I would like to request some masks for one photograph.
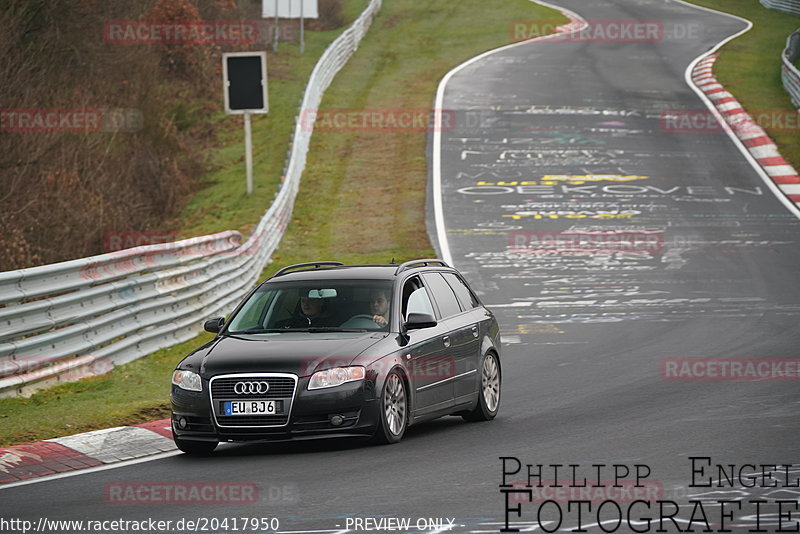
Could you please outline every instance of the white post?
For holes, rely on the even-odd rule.
[[[244,118],[245,139],[246,161],[246,183],[247,195],[251,195],[253,192],[252,150],[251,131],[251,120],[250,113],[246,112],[243,114]]]
[[[275,0],[275,15],[274,24],[273,29],[274,27],[274,35],[273,50],[277,52],[278,48],[279,36],[280,31],[279,22],[278,12],[279,6],[279,0]]]
[[[301,54],[304,53],[304,49],[305,45],[304,40],[304,6],[305,0],[300,0],[300,50]]]

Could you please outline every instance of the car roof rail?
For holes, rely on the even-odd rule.
[[[396,272],[395,270],[395,275],[400,274],[400,273],[413,268],[416,266],[421,266],[425,267],[429,266],[433,264],[437,264],[440,266],[450,268],[450,267],[447,263],[440,259],[420,259],[416,260],[405,262],[398,266]]]
[[[320,261],[316,262],[302,263],[288,266],[281,269],[273,275],[273,278],[283,275],[290,271],[299,270],[311,270],[310,268],[316,269],[325,266],[340,266],[345,265],[341,262],[333,261]]]

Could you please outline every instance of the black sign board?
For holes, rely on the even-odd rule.
[[[223,55],[223,70],[225,86],[225,108],[227,113],[266,113],[268,109],[267,95],[266,52],[254,52],[252,53],[232,53]]]

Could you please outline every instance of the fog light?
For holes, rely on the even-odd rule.
[[[180,417],[178,421],[178,424],[179,428],[184,429],[187,427],[187,421],[185,417]]]
[[[340,426],[344,421],[344,417],[341,415],[336,414],[338,415],[332,415],[330,419],[330,423],[334,426]]]

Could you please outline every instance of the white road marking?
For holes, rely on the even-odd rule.
[[[796,174],[795,170],[792,166],[786,165],[775,165],[771,166],[765,166],[765,171],[771,176],[781,176],[794,175]]]
[[[0,456],[0,471],[8,473],[11,468],[23,462],[23,458],[32,458],[40,462],[41,456],[21,450],[13,450],[15,451],[10,451]]]
[[[789,194],[800,194],[800,184],[783,184],[778,186],[780,187],[780,188],[784,193]]]
[[[717,109],[721,111],[729,111],[735,109],[739,109],[741,108],[741,104],[737,101],[738,102],[729,102],[721,104],[717,106]]]
[[[126,426],[93,431],[65,437],[50,439],[44,441],[57,443],[61,445],[107,464],[142,457],[149,456],[153,450],[164,451],[175,448],[173,440],[145,428]]]
[[[774,146],[770,145],[765,145],[751,148],[751,152],[754,157],[759,159],[771,157],[776,157],[780,155]],[[760,137],[761,135],[757,136]]]
[[[183,453],[177,450],[156,454],[151,456],[114,463],[72,471],[50,475],[3,484],[0,484],[0,490],[3,490],[25,485],[44,482],[107,470],[158,460],[178,455]]]

